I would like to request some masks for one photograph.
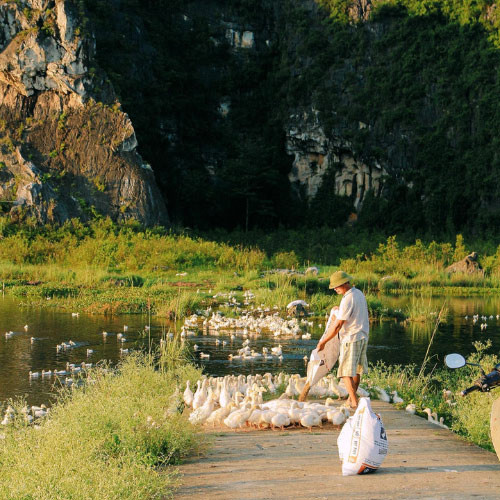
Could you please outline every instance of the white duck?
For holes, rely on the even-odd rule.
[[[212,412],[205,422],[207,424],[212,424],[214,428],[216,425],[220,425],[223,420],[230,414],[233,407],[234,407],[234,403],[231,402],[227,407],[222,407]]]
[[[193,397],[193,401],[192,405],[194,410],[198,409],[200,407],[205,403],[207,395],[206,394],[206,379],[205,379],[202,384],[201,380],[197,380],[197,389]]]
[[[295,425],[299,424],[303,414],[303,412],[296,401],[294,401],[288,411],[289,419],[290,417],[291,424]]]
[[[226,407],[230,404],[231,400],[231,398],[229,392],[227,388],[227,382],[225,378],[220,392],[219,399],[219,403],[222,408]]]
[[[245,407],[239,410],[232,413],[224,420],[224,424],[228,427],[234,429],[243,427],[247,420],[250,416],[252,412],[257,408],[255,406],[246,405],[250,408]]]
[[[296,389],[294,379],[291,377],[289,380],[288,385],[285,392],[286,395],[291,398],[300,394],[298,390]]]
[[[333,425],[338,426],[342,425],[346,421],[346,417],[344,413],[342,411],[338,410],[331,410],[327,412],[327,415],[328,419]]]
[[[278,412],[272,417],[271,421],[271,425],[273,429],[273,431],[276,427],[280,427],[283,432],[285,426],[289,426],[291,422],[291,420],[288,415],[283,413]]]
[[[395,390],[391,392],[392,398],[392,402],[396,404],[404,403],[404,401],[398,394],[396,390]]]
[[[374,388],[378,394],[380,400],[387,403],[391,402],[391,398],[390,397],[385,390],[377,386],[374,387]]]
[[[191,407],[193,403],[194,395],[190,388],[190,382],[188,379],[187,383],[186,388],[183,394],[183,399],[186,406]]]
[[[248,418],[248,424],[257,428],[260,424],[261,417],[263,410],[256,408],[250,415]]]
[[[300,421],[301,426],[308,428],[312,433],[312,427],[315,426],[321,426],[321,417],[315,412],[311,411],[303,415]]]
[[[280,343],[277,347],[272,347],[271,349],[271,353],[272,351],[273,355],[278,356],[282,355],[282,347]]]
[[[411,403],[406,406],[405,411],[411,414],[415,414],[416,412],[416,405],[413,403]]]
[[[360,397],[368,397],[370,396],[369,392],[364,389],[365,388],[359,387],[358,387],[357,391],[357,395]]]
[[[203,424],[210,416],[214,409],[214,398],[210,387],[209,392],[205,402],[202,406],[193,411],[189,417],[189,421],[193,424],[197,425],[198,424]]]

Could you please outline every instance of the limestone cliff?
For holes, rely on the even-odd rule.
[[[378,162],[373,162],[370,166],[361,159],[356,157],[356,153],[350,143],[342,137],[326,137],[318,118],[318,112],[312,108],[290,116],[287,131],[287,152],[294,157],[293,166],[289,176],[289,180],[299,196],[303,193],[308,200],[314,199],[322,183],[326,172],[330,169],[335,169],[335,177],[334,190],[330,193],[353,198],[353,205],[356,210],[360,210],[366,193],[371,190],[377,197],[380,193],[382,180],[385,170]],[[366,124],[359,122],[359,128],[365,128]]]
[[[111,86],[101,71],[94,66],[95,42],[91,35],[83,32],[78,15],[65,0],[20,0],[16,2],[3,2],[0,6],[0,208],[16,217],[33,217],[40,222],[61,222],[74,217],[85,219],[98,215],[109,216],[115,221],[135,219],[145,224],[169,223],[163,199],[157,187],[152,169],[138,154],[134,129],[128,116],[123,112]]]

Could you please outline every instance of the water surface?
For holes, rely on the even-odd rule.
[[[55,381],[53,377],[29,379],[29,371],[64,369],[67,363],[96,362],[104,359],[115,365],[121,358],[120,348],[132,349],[158,343],[163,332],[174,329],[175,325],[168,324],[163,320],[140,315],[117,315],[113,316],[80,314],[77,318],[69,312],[47,308],[20,307],[18,299],[6,296],[0,298],[0,402],[18,396],[25,397],[30,404],[50,403]],[[251,347],[261,353],[263,347],[282,345],[283,359],[228,361],[228,355],[237,351],[243,344],[243,332],[236,331],[236,338],[231,341],[230,332],[221,332],[218,337],[200,332],[187,340],[192,347],[195,343],[200,348],[192,356],[211,375],[242,374],[286,371],[305,374],[306,365],[303,359],[315,347],[324,327],[324,320],[314,320],[314,327],[305,329],[313,335],[310,340],[267,336],[263,334],[256,339],[251,339]],[[493,340],[492,352],[500,353],[500,321],[495,318],[500,312],[500,297],[480,297],[468,298],[452,297],[446,299],[449,313],[444,324],[437,329],[430,351],[433,361],[441,364],[444,355],[450,352],[459,352],[466,355],[474,350],[472,343],[477,340]],[[372,322],[368,352],[369,362],[382,360],[390,364],[402,364],[415,363],[420,366],[427,350],[434,326],[433,322],[405,324],[393,321]],[[382,297],[383,301],[392,307],[404,308],[410,299],[406,297]],[[80,343],[78,348],[57,352],[56,345],[70,340]],[[445,298],[432,298],[432,303],[438,311]],[[475,313],[489,317],[485,322],[480,318],[475,325],[471,318]],[[116,334],[122,332],[128,340],[123,344],[118,341]],[[200,351],[210,354],[210,359],[199,359]],[[7,330],[16,332],[11,338],[4,337]],[[483,321],[489,325],[482,331],[480,325]],[[112,332],[110,336],[104,337],[102,331]],[[93,349],[93,354],[87,357],[87,349]],[[149,332],[144,330],[146,325],[151,327]],[[32,344],[31,337],[37,338]],[[124,325],[129,327],[124,333]]]

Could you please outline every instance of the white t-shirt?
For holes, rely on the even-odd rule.
[[[336,312],[336,315],[339,320],[346,320],[339,333],[341,343],[352,342],[364,339],[368,340],[369,334],[369,321],[367,303],[364,294],[354,286],[343,295],[339,308]]]

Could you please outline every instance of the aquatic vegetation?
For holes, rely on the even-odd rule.
[[[405,307],[404,312],[407,320],[415,322],[435,321],[440,311],[439,305],[432,301],[432,297],[423,295],[419,296],[413,294],[408,305]],[[448,313],[448,309],[445,306],[441,313],[440,322],[444,322]]]

